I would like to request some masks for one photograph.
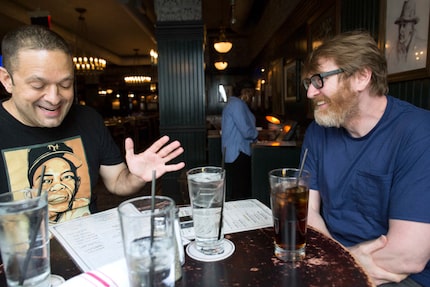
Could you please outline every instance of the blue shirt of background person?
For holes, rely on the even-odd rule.
[[[225,148],[225,162],[228,163],[234,162],[241,152],[245,153],[246,155],[251,156],[251,143],[255,141],[258,136],[258,132],[256,128],[256,122],[255,117],[250,110],[245,101],[237,97],[233,96],[229,98],[229,99],[227,104],[222,113],[222,147]]]

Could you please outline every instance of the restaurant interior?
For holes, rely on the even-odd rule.
[[[314,116],[300,79],[301,67],[308,53],[326,39],[346,30],[361,29],[369,31],[383,49],[387,33],[387,0],[301,0],[216,0],[177,0],[59,0],[0,0],[0,37],[13,28],[25,24],[38,24],[47,25],[66,39],[70,44],[76,57],[76,102],[99,110],[118,145],[123,150],[124,139],[129,136],[135,139],[137,150],[143,150],[158,137],[165,134],[182,142],[185,152],[178,160],[186,162],[186,169],[206,164],[220,165],[222,160],[220,137],[222,111],[229,97],[236,92],[236,83],[250,78],[255,84],[255,93],[250,107],[261,129],[258,142],[253,145],[252,156],[253,196],[268,204],[266,175],[268,170],[282,166],[297,166],[299,161],[300,144],[307,126]],[[430,108],[430,72],[428,56],[423,68],[389,75],[389,94],[424,108]],[[164,175],[157,183],[159,192],[171,196],[179,203],[188,203],[184,170]],[[227,51],[217,51],[219,43],[227,45]],[[1,99],[9,96],[2,87],[0,91]],[[266,116],[275,116],[279,121],[274,123]],[[112,207],[117,203],[110,200]],[[427,14],[427,31],[429,20]]]

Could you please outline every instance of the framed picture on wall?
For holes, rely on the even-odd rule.
[[[268,73],[268,93],[272,100],[272,109],[273,113],[280,115],[284,115],[285,111],[284,104],[284,93],[283,89],[284,85],[283,70],[283,62],[284,62],[283,58],[279,58],[271,63],[270,69]]]
[[[381,20],[380,43],[381,48],[384,52],[387,60],[388,76],[388,81],[397,81],[408,80],[426,77],[430,75],[429,64],[429,58],[427,54],[429,49],[429,23],[430,1],[426,0],[381,0]]]
[[[286,63],[284,67],[284,90],[283,88],[284,94],[284,99],[286,104],[293,102],[299,102],[301,99],[301,83],[300,78],[302,62],[298,60],[294,60]]]

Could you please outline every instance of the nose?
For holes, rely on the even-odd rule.
[[[57,105],[61,100],[61,95],[60,97],[59,88],[56,86],[58,85],[49,85],[48,89],[47,87],[46,93],[44,99],[53,105]]]
[[[316,89],[312,84],[310,85],[309,86],[307,92],[307,98],[309,99],[313,99],[318,93],[319,95],[319,89]]]

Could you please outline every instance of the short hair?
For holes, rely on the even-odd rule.
[[[319,60],[324,59],[333,60],[336,65],[345,71],[339,77],[348,77],[367,68],[372,71],[372,75],[370,85],[370,91],[379,95],[383,95],[388,92],[387,73],[387,62],[385,57],[375,41],[369,33],[364,31],[350,31],[335,36],[331,39],[327,40],[320,46],[315,49],[309,56],[304,66],[302,73],[304,77],[311,74],[320,73]]]
[[[72,53],[69,45],[61,36],[45,27],[38,25],[27,25],[18,28],[18,29],[8,32],[3,38],[1,48],[2,46],[3,66],[12,74],[18,65],[18,53],[23,50],[60,50],[72,57]]]

